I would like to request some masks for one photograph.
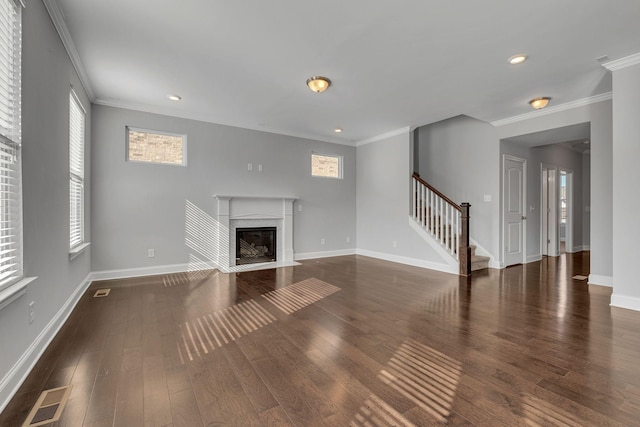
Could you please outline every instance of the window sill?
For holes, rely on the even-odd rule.
[[[0,310],[1,310],[26,293],[26,289],[28,284],[38,278],[36,277],[30,277],[22,279],[18,282],[11,285],[5,289],[0,292]]]
[[[81,254],[82,253],[90,246],[90,242],[85,242],[75,247],[69,251],[69,261],[71,261]]]

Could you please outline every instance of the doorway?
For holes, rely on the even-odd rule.
[[[543,256],[558,256],[562,253],[573,251],[573,171],[550,165],[541,164],[541,252]]]
[[[560,179],[559,206],[558,219],[559,225],[560,253],[570,252],[570,253],[574,252],[573,245],[573,171],[565,169],[560,169]]]

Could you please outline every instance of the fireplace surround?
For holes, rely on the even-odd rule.
[[[217,261],[218,269],[226,273],[251,269],[298,265],[294,260],[293,247],[293,204],[296,198],[288,197],[250,196],[228,196],[216,195],[217,205],[217,218],[219,230],[217,238],[218,257]],[[248,228],[275,228],[275,246],[274,261],[264,260],[249,263],[236,263],[236,254],[238,242],[236,240],[236,230]]]

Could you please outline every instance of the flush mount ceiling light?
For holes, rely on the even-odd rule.
[[[180,101],[182,98],[178,95],[172,94],[174,95],[168,95],[168,98],[173,101]]]
[[[343,129],[339,127],[336,127],[334,130],[335,133],[342,133],[343,131]]]
[[[328,78],[320,76],[314,76],[309,78],[306,82],[307,86],[313,91],[317,93],[321,93],[325,91],[331,84],[331,82]]]
[[[532,107],[536,109],[541,109],[547,106],[551,98],[547,97],[540,97],[538,98],[533,99],[529,102]]]
[[[509,58],[508,61],[510,64],[515,65],[523,63],[527,59],[527,55],[523,54],[516,54],[518,55],[514,55]]]

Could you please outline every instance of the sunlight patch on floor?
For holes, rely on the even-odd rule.
[[[378,378],[412,401],[440,422],[445,422],[450,413],[461,373],[461,363],[450,357],[430,347],[410,339],[402,344],[383,370],[379,373]]]
[[[283,288],[272,291],[263,295],[263,297],[287,314],[291,314],[324,298],[340,290],[340,288],[314,278],[310,278]]]

